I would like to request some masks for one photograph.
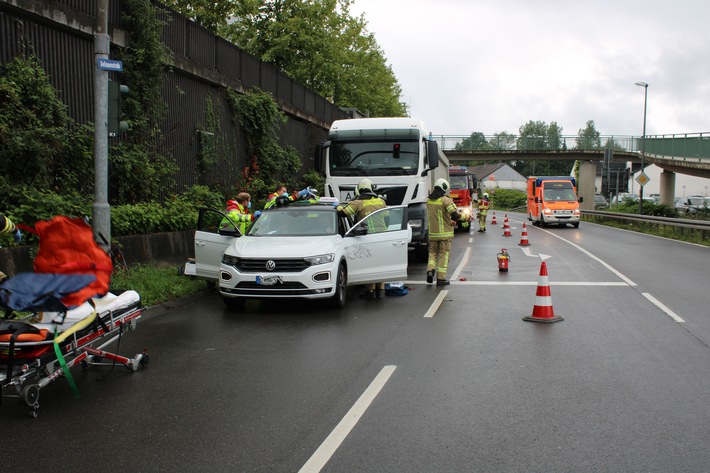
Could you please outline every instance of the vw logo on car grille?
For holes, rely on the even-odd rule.
[[[268,260],[265,265],[265,268],[270,271],[272,271],[275,269],[276,265],[276,263],[272,260]]]

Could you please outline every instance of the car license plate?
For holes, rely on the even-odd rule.
[[[281,276],[268,275],[270,276],[256,276],[256,285],[271,286],[278,284],[280,284],[283,282]]]

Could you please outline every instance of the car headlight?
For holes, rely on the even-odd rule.
[[[306,257],[303,259],[311,265],[317,265],[329,263],[334,261],[335,254],[326,254],[322,255],[310,257]]]
[[[543,212],[544,214],[551,215],[553,213],[552,210],[546,207],[547,208],[544,208]]]
[[[227,265],[236,266],[240,263],[239,262],[240,258],[235,256],[224,254],[222,259],[222,263]]]

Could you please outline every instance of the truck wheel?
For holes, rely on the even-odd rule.
[[[579,228],[579,224],[581,223],[577,222],[573,224],[574,229],[575,228]]]

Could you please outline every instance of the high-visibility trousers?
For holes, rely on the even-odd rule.
[[[429,256],[427,268],[427,271],[436,270],[437,276],[437,280],[446,280],[448,268],[449,256],[452,243],[452,239],[448,239],[444,240],[430,240],[429,245]]]

